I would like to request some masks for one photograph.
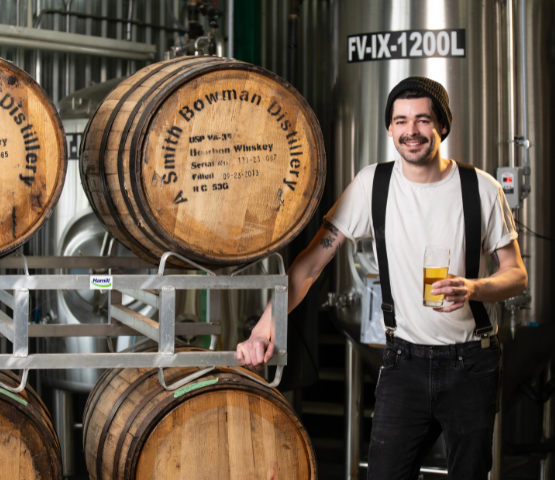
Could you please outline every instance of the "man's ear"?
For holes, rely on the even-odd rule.
[[[392,125],[391,122],[388,128],[388,135],[389,137],[393,137],[392,129]]]
[[[447,128],[446,126],[442,126],[441,132],[442,134],[442,136],[446,134],[447,134]]]

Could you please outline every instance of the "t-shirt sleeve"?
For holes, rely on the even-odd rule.
[[[350,241],[354,243],[363,238],[372,238],[371,209],[360,173],[355,178],[343,193],[339,199],[324,218],[340,230]]]
[[[496,250],[509,244],[518,237],[513,216],[502,188],[499,185],[496,199],[493,205],[487,226],[486,235],[483,242],[483,249],[485,253],[490,254]]]

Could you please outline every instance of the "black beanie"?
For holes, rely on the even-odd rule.
[[[446,126],[447,130],[446,134],[441,136],[442,141],[447,137],[450,132],[452,120],[452,114],[449,105],[449,97],[444,87],[440,83],[426,77],[416,76],[412,76],[403,80],[393,88],[388,97],[385,112],[385,121],[386,129],[390,128],[393,104],[397,97],[404,91],[413,90],[421,92],[426,96],[430,98],[438,108],[442,117],[442,123]]]

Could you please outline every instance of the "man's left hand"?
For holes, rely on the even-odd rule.
[[[434,308],[435,311],[448,313],[464,307],[464,306],[469,300],[474,291],[474,285],[473,281],[462,277],[457,277],[449,275],[447,279],[436,282],[432,284],[432,289],[430,293],[433,295],[445,295],[445,301],[454,303],[451,305],[441,308]]]

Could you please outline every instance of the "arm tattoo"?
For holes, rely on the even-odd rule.
[[[332,235],[337,236],[338,232],[338,229],[328,221],[324,219],[323,228],[329,231]]]
[[[500,268],[500,262],[497,251],[494,251],[491,255],[493,261],[498,269]]]
[[[331,248],[335,240],[335,238],[331,237],[327,237],[320,240],[320,243],[324,249],[328,249]]]

